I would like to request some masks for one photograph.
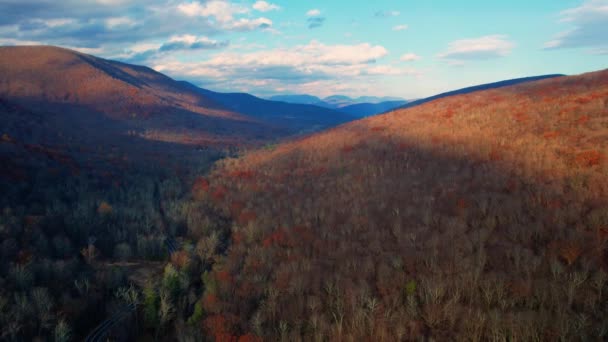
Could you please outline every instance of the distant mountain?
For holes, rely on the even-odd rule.
[[[348,106],[340,108],[339,111],[358,117],[365,117],[382,113],[395,109],[407,104],[407,101],[386,101],[388,102],[374,103],[361,103]]]
[[[368,116],[378,114],[395,108],[403,105],[408,102],[402,98],[396,97],[386,97],[364,96],[356,98],[352,98],[344,95],[334,95],[321,99],[315,96],[307,95],[279,95],[268,98],[271,100],[297,104],[309,104],[325,108],[332,109],[358,117]]]
[[[274,101],[279,101],[288,103],[299,104],[317,104],[323,101],[319,98],[315,96],[307,95],[276,95],[278,96],[273,96],[268,99]]]
[[[183,82],[199,93],[221,104],[230,110],[257,118],[268,122],[272,122],[281,127],[287,127],[295,133],[302,132],[307,132],[333,126],[350,121],[355,120],[355,116],[345,112],[324,108],[318,106],[306,104],[288,103],[280,101],[274,101],[261,99],[249,94],[241,93],[220,93],[196,87],[193,85]]]
[[[354,102],[359,103],[367,103],[376,104],[384,102],[388,102],[407,101],[403,98],[399,97],[389,97],[391,96],[383,97],[367,96],[363,96],[355,99],[354,98]]]
[[[520,78],[479,85],[460,89],[443,93],[426,98],[421,99],[409,102],[400,108],[410,108],[416,106],[435,100],[457,95],[467,94],[479,91],[499,88],[509,86],[540,80],[566,76],[562,74],[550,74],[548,75],[536,76],[530,77]]]

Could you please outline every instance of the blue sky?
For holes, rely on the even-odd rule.
[[[386,0],[364,1],[338,0],[313,1],[277,0],[272,1],[242,0],[0,0],[0,45],[46,44],[67,47],[104,57],[152,67],[177,79],[183,79],[206,88],[219,91],[245,91],[261,96],[302,93],[325,96],[333,94],[391,96],[418,98],[457,88],[512,78],[552,73],[576,74],[608,67],[608,0],[461,1],[441,0],[408,1]]]

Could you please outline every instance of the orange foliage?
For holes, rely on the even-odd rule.
[[[356,301],[358,290],[363,288],[366,295],[378,299],[374,304],[376,314],[403,300],[403,288],[410,277],[420,290],[437,283],[449,288],[467,285],[475,297],[481,281],[488,279],[503,291],[505,302],[512,301],[514,305],[506,309],[494,307],[501,315],[523,321],[528,319],[523,302],[535,293],[534,286],[552,281],[544,255],[550,255],[575,269],[596,233],[573,229],[573,225],[584,226],[591,206],[605,206],[608,188],[602,168],[573,168],[573,164],[591,166],[600,164],[606,146],[600,125],[582,125],[573,130],[573,122],[584,123],[601,115],[605,108],[581,108],[575,100],[596,88],[608,89],[608,81],[599,81],[597,77],[583,75],[577,84],[566,77],[436,101],[420,106],[366,119],[306,138],[285,143],[274,149],[254,151],[223,165],[211,176],[214,184],[224,184],[230,201],[246,204],[246,212],[242,207],[230,209],[232,222],[260,221],[254,233],[245,239],[238,225],[233,225],[232,244],[222,265],[227,271],[217,275],[231,291],[220,292],[223,312],[244,314],[251,304],[267,300],[265,288],[277,289],[278,294],[272,298],[274,313],[263,313],[266,322],[297,322],[308,309],[306,302],[312,296],[323,301],[328,297],[321,284],[334,281],[344,302]],[[325,340],[377,340],[382,324],[400,324],[401,336],[389,328],[383,336],[384,340],[406,340],[410,334],[403,332],[413,317],[396,313],[397,319],[388,323],[371,316],[375,332],[343,332],[341,338],[325,331]],[[477,299],[458,300],[459,309],[449,313],[445,298],[442,303],[419,308],[425,318],[473,312],[489,313]],[[452,328],[427,326],[425,321],[414,321],[419,328],[411,337],[427,335],[439,340],[465,338],[459,322]],[[479,251],[485,252],[481,279],[463,282],[433,274],[456,274],[479,267]],[[254,191],[234,170],[257,170],[256,181],[264,190],[263,194]],[[268,340],[279,340],[277,329],[263,327]],[[242,316],[238,327],[249,332],[252,319]],[[598,241],[608,240],[608,230],[597,230]],[[355,322],[356,316],[345,309],[345,321]],[[581,313],[587,309],[578,303],[570,309]],[[320,318],[331,313],[325,308],[317,308]],[[465,247],[473,242],[483,244],[481,249]],[[303,331],[302,340],[314,339],[311,334]],[[224,209],[232,202],[225,201],[218,206]],[[576,186],[582,178],[588,186]],[[533,263],[541,265],[536,268],[526,268]],[[488,339],[483,331],[480,340]]]
[[[0,141],[11,143],[15,141],[6,133],[5,133],[3,134],[2,135],[0,140],[2,140]]]
[[[106,215],[112,213],[113,209],[112,206],[105,201],[102,201],[98,207],[97,210],[98,214],[102,215]]]
[[[185,251],[178,251],[176,252],[171,254],[171,260],[172,264],[181,269],[185,268],[190,262],[190,258],[187,252]]]
[[[253,171],[247,170],[243,170],[239,171],[235,171],[231,173],[230,172],[230,176],[236,178],[245,180],[249,180],[253,179],[255,175]]]

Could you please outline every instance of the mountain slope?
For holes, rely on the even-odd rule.
[[[229,144],[250,139],[269,137],[267,125],[249,117],[228,110],[216,102],[183,86],[179,83],[148,68],[115,62],[64,49],[52,47],[0,47],[0,97],[9,100],[29,109],[63,114],[66,120],[57,129],[68,130],[76,123],[67,120],[77,120],[76,125],[94,126],[86,121],[99,115],[108,119],[107,133],[124,134],[128,130],[137,130],[140,135],[150,135],[152,139],[189,143],[176,136],[183,132],[192,137],[190,141],[202,144],[212,143]]]
[[[199,89],[186,82],[178,82],[149,68],[111,61],[57,47],[39,46],[35,47],[0,47],[0,97],[19,104],[29,109],[76,115],[70,120],[79,120],[83,125],[90,116],[99,114],[115,122],[114,132],[137,130],[140,135],[156,140],[199,145],[208,144],[230,145],[271,140],[303,131],[311,131],[352,120],[346,115],[321,109],[317,107],[270,103],[245,94],[221,94]],[[62,128],[69,129],[71,123],[66,122]]]
[[[462,95],[484,90],[495,89],[503,87],[526,83],[540,80],[566,76],[562,74],[552,74],[550,75],[546,75],[529,77],[507,80],[491,83],[469,87],[443,93],[426,98],[410,102],[401,107],[404,108],[409,108],[423,104],[428,102],[447,97],[458,95]]]
[[[445,340],[478,339],[547,340],[603,339],[608,265],[608,163],[608,70],[576,76],[549,79],[450,97],[354,122],[324,132],[225,162],[210,178],[207,198],[233,219],[231,245],[225,258],[218,261],[206,278],[210,286],[201,300],[210,314],[205,322],[206,332],[217,337],[252,333],[265,339],[314,340]],[[585,316],[584,327],[574,322]]]

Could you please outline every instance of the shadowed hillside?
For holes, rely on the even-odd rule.
[[[387,101],[389,102],[371,103],[365,103],[350,105],[339,109],[343,112],[358,117],[364,117],[386,112],[405,105],[408,101]]]
[[[606,337],[606,285],[608,281],[608,163],[608,70],[578,76],[557,78],[451,97],[351,123],[310,137],[222,162],[197,196],[213,201],[218,209],[233,219],[231,245],[225,258],[218,260],[210,273],[205,275],[204,328],[218,340],[250,333],[266,340],[362,340],[389,341],[431,338],[438,340],[545,340],[602,339]]]

